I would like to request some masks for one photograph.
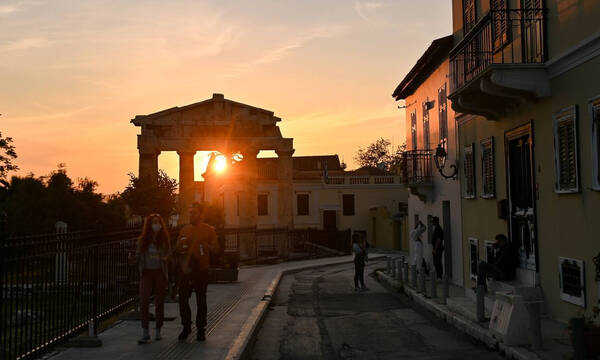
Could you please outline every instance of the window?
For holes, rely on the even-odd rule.
[[[560,298],[565,301],[584,307],[585,307],[585,281],[584,262],[581,260],[572,259],[563,257],[559,257],[560,293]]]
[[[463,0],[463,8],[464,34],[466,34],[472,29],[476,22],[476,7],[475,0]]]
[[[508,24],[509,23],[507,7],[507,0],[492,0],[492,10],[491,14],[493,23],[492,31],[493,29],[494,49],[496,50],[501,48],[508,43],[509,39]]]
[[[448,137],[448,130],[447,107],[447,94],[446,83],[438,91],[438,102],[439,124],[439,138],[440,142],[445,144]]]
[[[300,216],[308,216],[309,214],[309,194],[297,194],[297,215]]]
[[[258,194],[257,197],[258,212],[258,216],[268,216],[268,195],[266,194]]]
[[[486,240],[484,241],[485,249],[485,253],[486,257],[485,261],[488,263],[494,263],[495,259],[497,255],[497,250],[495,246],[495,241]]]
[[[474,238],[469,238],[469,242],[470,264],[470,277],[473,281],[477,279],[478,266],[479,262],[479,246],[478,239]]]
[[[423,102],[423,141],[424,149],[430,149],[430,139],[429,118],[429,112],[428,101]]]
[[[592,168],[593,178],[592,185],[593,189],[600,191],[600,97],[599,97],[592,101],[590,108],[592,119],[592,152],[593,150],[592,158],[593,164]]]
[[[556,181],[556,191],[560,193],[570,193],[579,191],[579,184],[577,147],[576,106],[572,106],[554,114],[553,122],[554,126],[555,159]]]
[[[481,153],[482,181],[482,198],[495,198],[495,167],[494,148],[494,144],[493,137],[490,137],[481,141],[480,145]]]
[[[468,199],[475,198],[475,183],[474,156],[474,147],[472,143],[471,145],[464,147],[464,161],[463,159],[464,166],[464,175],[465,179],[464,184],[464,197]]]
[[[414,111],[410,114],[411,122],[411,136],[412,146],[413,150],[417,150],[417,126],[416,111]]]
[[[343,215],[346,216],[354,216],[355,214],[355,199],[354,194],[343,194],[342,196],[343,208]]]

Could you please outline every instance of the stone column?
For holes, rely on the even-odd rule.
[[[257,225],[258,212],[257,205],[257,164],[256,157],[259,151],[258,149],[249,149],[243,152],[242,171],[244,186],[243,185],[244,192],[241,200],[240,213],[240,223],[241,227],[253,227]]]
[[[189,208],[194,200],[194,158],[195,152],[188,152],[178,151],[179,159],[179,212],[180,210],[179,223],[183,224],[189,223]]]
[[[294,148],[287,150],[276,150],[278,157],[278,224],[280,227],[293,228],[293,205],[294,201],[293,196],[293,163],[292,156],[294,152]]]
[[[139,171],[138,175],[139,179],[144,180],[148,179],[155,182],[157,181],[158,171],[158,157],[159,153],[154,152],[150,153],[142,152],[140,150],[139,157]]]

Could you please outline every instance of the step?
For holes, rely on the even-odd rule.
[[[497,292],[519,295],[523,297],[525,301],[536,301],[543,300],[543,293],[541,287],[537,286],[532,286],[519,282],[515,280],[509,281],[496,281],[489,279],[488,282],[488,289],[491,294],[495,294]]]
[[[457,297],[447,298],[447,305],[450,310],[461,315],[474,322],[478,322],[476,308],[476,304],[475,300],[465,296],[466,297]],[[485,317],[490,319],[492,312],[494,300],[486,296],[485,299]]]

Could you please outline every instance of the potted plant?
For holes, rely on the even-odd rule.
[[[571,319],[568,331],[573,345],[577,350],[578,344],[581,344],[581,340],[583,340],[583,344],[585,348],[585,351],[588,357],[595,357],[600,355],[600,309],[598,306],[594,306],[590,314],[586,315],[582,310],[575,318]],[[574,327],[583,327],[582,331],[576,331]],[[577,338],[579,337],[583,337],[583,339]]]

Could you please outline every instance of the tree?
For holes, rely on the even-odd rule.
[[[159,213],[163,218],[167,218],[175,211],[176,205],[176,190],[178,185],[176,180],[169,177],[164,170],[160,170],[158,174],[158,180],[156,183],[151,180],[141,180],[132,173],[128,174],[130,178],[129,183],[121,195],[121,198],[127,203],[133,214],[144,216],[154,213]]]
[[[5,180],[8,172],[18,170],[18,166],[13,164],[13,160],[17,158],[17,156],[14,145],[12,145],[13,139],[10,137],[3,138],[0,131],[0,180],[6,187],[6,182]]]
[[[203,218],[204,222],[218,229],[224,227],[225,223],[225,214],[222,206],[212,203],[205,205],[203,212]]]
[[[388,171],[396,165],[400,163],[402,159],[402,154],[406,148],[406,144],[399,145],[394,148],[391,147],[391,143],[388,139],[380,138],[366,147],[366,148],[359,147],[354,159],[359,165],[361,167],[376,167],[383,166],[383,169]]]

